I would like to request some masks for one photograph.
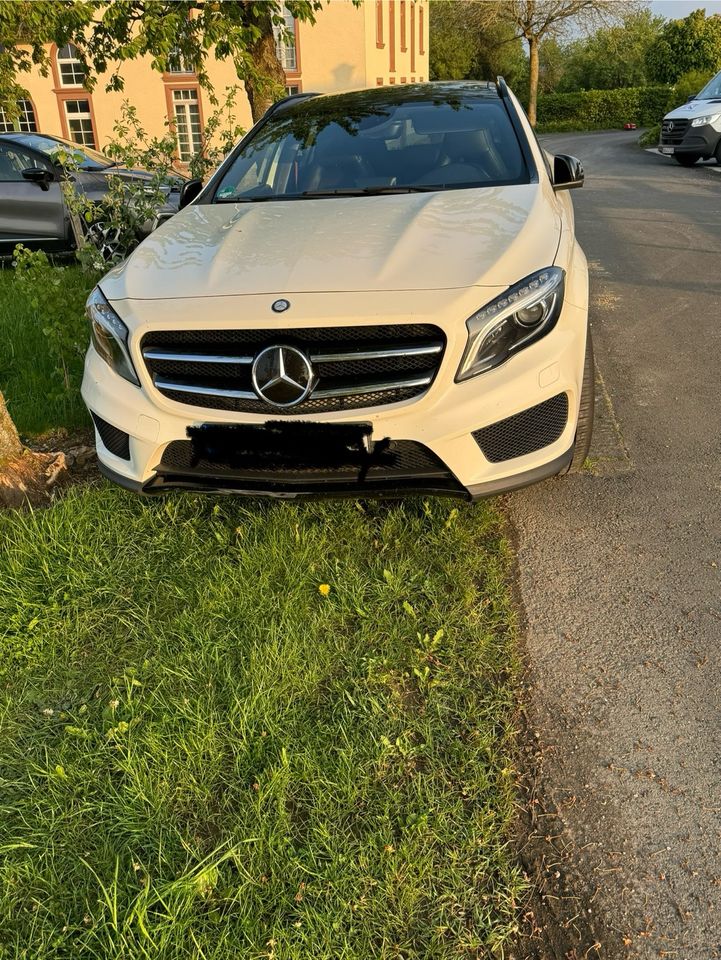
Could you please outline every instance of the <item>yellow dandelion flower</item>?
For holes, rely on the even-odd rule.
[[[329,595],[331,588],[329,584],[323,583],[319,585],[318,589],[321,595],[325,597]]]

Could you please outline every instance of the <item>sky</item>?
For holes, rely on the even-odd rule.
[[[704,8],[707,15],[716,14],[721,14],[721,0],[686,0],[651,0],[650,7],[655,14],[663,16],[669,19],[677,19],[685,17],[694,10],[700,8]]]

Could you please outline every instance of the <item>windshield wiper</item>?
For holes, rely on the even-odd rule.
[[[251,197],[247,196],[229,197],[216,197],[212,202],[216,204],[231,203],[250,203],[261,202],[278,201],[290,199],[297,199],[299,195],[287,195],[273,194],[263,196]]]
[[[305,191],[299,196],[313,198],[323,197],[350,196],[364,196],[385,195],[404,194],[420,192],[427,192],[439,189],[439,186],[427,186],[389,186],[354,188],[343,188],[324,190]]]
[[[355,188],[342,188],[323,190],[311,190],[296,194],[275,194],[260,196],[216,197],[213,202],[217,204],[226,203],[247,203],[294,200],[333,197],[349,197],[404,194],[436,191],[444,188],[444,185],[424,185],[422,186],[390,186]]]

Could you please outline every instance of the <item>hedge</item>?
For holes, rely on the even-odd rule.
[[[546,95],[538,99],[538,129],[542,132],[620,128],[626,123],[634,123],[639,126],[648,126],[658,124],[668,109],[670,88],[665,86],[645,87],[608,90],[595,90]]]

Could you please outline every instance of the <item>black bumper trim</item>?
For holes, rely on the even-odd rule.
[[[488,497],[514,491],[566,472],[571,464],[574,452],[574,446],[569,451],[548,463],[516,475],[471,486],[467,490],[472,500],[476,501]]]
[[[297,490],[289,489],[287,485],[248,482],[239,487],[228,486],[219,479],[219,484],[201,483],[191,475],[168,478],[168,483],[157,475],[144,483],[126,478],[99,461],[100,472],[108,479],[127,490],[144,495],[156,495],[174,490],[180,490],[253,497],[261,496],[287,500],[302,500],[375,497],[390,498],[429,495],[461,498],[475,502],[493,496],[518,490],[567,471],[573,458],[574,447],[548,463],[516,475],[474,485],[470,487],[434,485],[432,480],[418,485],[389,482],[386,486],[381,480],[353,485],[324,482],[315,489],[304,488]]]
[[[719,142],[721,138],[721,134],[710,125],[694,128],[689,125],[684,134],[683,139],[679,142],[675,142],[672,136],[662,134],[659,143],[659,147],[673,147],[675,153],[684,154],[697,154],[703,159],[708,159],[714,156]]]

